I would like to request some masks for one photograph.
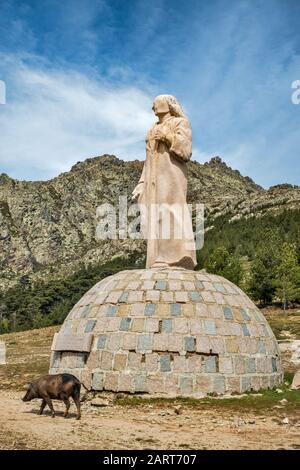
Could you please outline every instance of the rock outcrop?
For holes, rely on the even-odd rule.
[[[25,275],[35,278],[48,278],[73,272],[80,263],[98,263],[110,259],[117,254],[125,256],[134,250],[142,254],[146,251],[144,242],[133,240],[119,240],[97,241],[95,237],[96,223],[96,210],[99,205],[105,202],[117,204],[120,196],[127,196],[129,202],[131,193],[138,180],[142,170],[143,162],[137,160],[125,162],[112,155],[104,155],[100,157],[90,158],[73,166],[70,172],[64,173],[48,181],[17,181],[4,174],[0,175],[0,268],[1,272],[0,287],[7,288]],[[266,190],[256,184],[249,178],[230,168],[218,157],[214,157],[208,163],[200,164],[194,161],[189,163],[188,202],[204,203],[206,216],[210,224],[218,215],[227,214],[230,219],[263,215],[269,212],[278,213],[286,208],[300,208],[300,188],[289,185],[279,185]]]

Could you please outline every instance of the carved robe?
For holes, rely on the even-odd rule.
[[[156,265],[178,266],[193,270],[196,264],[195,246],[193,234],[191,217],[186,203],[187,187],[187,169],[186,162],[190,159],[192,152],[192,134],[190,124],[186,118],[176,117],[171,116],[161,124],[155,123],[148,133],[146,140],[146,159],[139,182],[142,186],[138,201],[141,206],[141,230],[143,235],[147,240],[147,257],[146,268]],[[154,140],[154,131],[157,126],[161,126],[166,133],[168,142]],[[170,218],[170,230],[166,236],[165,223]],[[153,213],[153,204],[163,210],[159,213]]]

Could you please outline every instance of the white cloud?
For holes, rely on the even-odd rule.
[[[50,70],[40,65],[26,65],[14,58],[5,61],[9,67],[9,79],[7,83],[7,104],[1,107],[0,114],[1,137],[0,142],[0,164],[11,176],[26,178],[47,178],[69,169],[71,165],[90,156],[106,153],[114,154],[125,159],[144,158],[144,140],[146,132],[153,121],[153,115],[151,109],[152,96],[141,88],[126,86],[116,87],[100,78],[90,77],[71,70]]]

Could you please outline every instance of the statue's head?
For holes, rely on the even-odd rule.
[[[178,101],[174,96],[170,95],[158,95],[154,100],[152,109],[157,116],[165,114],[169,112],[172,116],[179,117],[185,117],[184,113],[179,102]]]

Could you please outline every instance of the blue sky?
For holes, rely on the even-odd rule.
[[[292,83],[300,78],[300,4],[297,0],[122,0],[0,0],[0,80],[6,81],[6,105],[0,105],[0,171],[20,179],[47,179],[69,169],[72,164],[91,156],[112,153],[124,159],[144,159],[144,140],[146,131],[153,121],[151,106],[154,95],[162,93],[175,94],[185,108],[193,127],[193,158],[203,163],[218,154],[231,166],[266,187],[285,182],[300,185],[300,106],[292,103]]]

